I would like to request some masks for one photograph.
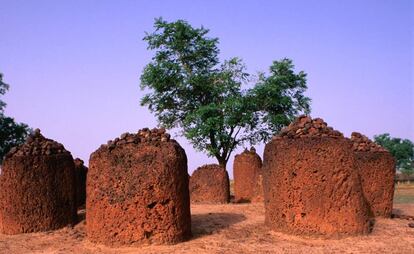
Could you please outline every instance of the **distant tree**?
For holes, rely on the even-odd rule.
[[[23,143],[24,143],[27,136],[30,130],[26,124],[16,123],[13,118],[7,117],[3,115],[0,118],[0,164],[3,158],[7,153],[10,149]]]
[[[399,168],[400,172],[406,177],[406,179],[414,173],[414,161],[412,160],[404,160],[400,163]]]
[[[396,159],[397,169],[406,175],[410,175],[414,173],[414,169],[413,165],[414,159],[414,143],[407,139],[393,138],[387,133],[379,135],[375,136],[374,137],[375,142],[380,145],[387,149],[394,157]]]
[[[4,74],[0,73],[0,96],[5,94],[9,88],[9,85],[3,82],[3,75]],[[0,101],[0,114],[3,114],[4,110],[4,108],[6,105],[6,103],[1,100]]]
[[[25,140],[30,131],[30,130],[26,124],[16,123],[13,118],[4,115],[4,108],[7,104],[0,100],[0,164],[4,157],[11,148],[16,146],[22,144]],[[3,76],[0,72],[0,95],[4,95],[7,90],[9,89],[9,85],[3,82]]]
[[[202,28],[194,28],[184,20],[169,23],[160,18],[155,21],[155,32],[146,35],[144,39],[148,44],[148,49],[155,50],[155,55],[152,60],[145,68],[141,76],[141,89],[149,89],[150,92],[141,99],[141,106],[148,106],[149,110],[155,114],[160,125],[169,129],[178,127],[182,130],[181,134],[185,136],[197,150],[207,152],[208,155],[216,158],[221,166],[225,166],[235,148],[245,143],[254,144],[267,140],[284,126],[290,123],[296,116],[310,111],[310,99],[303,95],[306,89],[306,76],[304,72],[295,73],[292,61],[288,59],[273,62],[269,74],[260,73],[256,84],[251,89],[243,90],[242,86],[247,84],[251,81],[243,63],[239,58],[232,58],[220,64],[219,58],[218,39],[207,37],[209,30]]]

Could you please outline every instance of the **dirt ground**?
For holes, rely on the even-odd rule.
[[[407,227],[410,221],[402,219],[377,219],[373,232],[369,235],[328,240],[324,239],[299,237],[271,231],[264,226],[264,209],[262,204],[230,204],[226,205],[192,205],[192,224],[193,238],[186,242],[169,246],[145,246],[138,248],[111,248],[91,243],[85,238],[85,221],[83,220],[73,228],[66,228],[52,232],[27,234],[12,236],[0,235],[0,253],[10,254],[21,253],[128,253],[255,253],[373,253],[414,253],[414,228]],[[414,215],[414,203],[410,202],[414,196],[414,185],[397,186],[394,209],[394,213],[409,215]],[[80,216],[84,218],[84,211]]]

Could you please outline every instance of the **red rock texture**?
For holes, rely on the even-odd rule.
[[[183,241],[191,237],[191,221],[188,185],[187,158],[184,150],[175,140],[171,140],[164,130],[150,129],[144,129],[135,134],[125,134],[100,148],[91,155],[87,180],[86,220],[87,234],[89,240],[111,246],[153,244],[171,244]]]
[[[253,196],[251,202],[255,203],[262,202],[264,201],[263,184],[263,172],[261,167],[260,169],[257,173],[256,171],[255,182],[254,191]]]
[[[263,170],[265,205],[265,223],[274,230],[297,234],[331,236],[362,234],[368,233],[370,229],[369,209],[364,197],[360,180],[358,173],[355,169],[355,158],[352,143],[339,133],[328,128],[326,124],[322,123],[320,128],[314,126],[315,121],[306,116],[306,119],[300,118],[286,131],[287,135],[277,137],[265,146]],[[299,134],[297,124],[318,130],[311,135],[307,133],[303,135]],[[305,123],[311,123],[308,127]]]
[[[289,138],[312,137],[323,137],[340,138],[344,137],[342,133],[328,126],[326,122],[323,121],[323,119],[319,118],[312,119],[311,117],[307,116],[300,116],[292,122],[289,126],[282,129],[279,135],[275,136],[274,139]]]
[[[86,183],[88,168],[84,165],[84,161],[78,158],[74,159],[75,169],[76,197],[77,207],[81,207],[85,205],[86,199]]]
[[[222,204],[230,202],[230,190],[229,177],[227,171],[222,167],[216,164],[210,164],[199,167],[195,170],[190,178],[190,195],[191,203],[216,204]]]
[[[380,146],[371,141],[366,137],[361,134],[353,132],[350,139],[352,140],[356,158],[356,165],[361,178],[363,192],[373,216],[391,217],[392,213],[394,189],[395,167],[395,160],[389,152]]]
[[[75,224],[77,220],[75,193],[75,185],[74,164],[72,156],[62,145],[52,140],[44,138],[40,133],[40,130],[36,130],[34,134],[27,139],[26,143],[13,149],[7,154],[2,166],[2,172],[0,176],[0,232],[4,234],[15,234],[54,230],[69,225]]]
[[[262,194],[255,189],[260,188],[259,183],[260,176],[260,172],[262,165],[262,161],[260,157],[256,152],[256,150],[252,147],[249,152],[247,149],[242,153],[235,156],[233,167],[234,182],[234,186],[235,202],[251,202],[254,197],[256,201]]]
[[[367,137],[357,132],[353,132],[351,135],[351,140],[353,144],[353,147],[354,151],[363,152],[387,152],[387,150],[381,146],[372,141]]]

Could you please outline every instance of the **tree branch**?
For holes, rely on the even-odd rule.
[[[209,135],[211,146],[214,150],[213,154],[215,155],[218,160],[220,156],[220,155],[218,151],[217,150],[218,147],[215,139],[214,132],[210,130]]]
[[[226,160],[227,162],[233,150],[237,144],[237,143],[236,139],[242,127],[239,127],[239,128],[236,133],[234,137],[233,138],[233,145],[232,143],[230,151],[227,156]]]

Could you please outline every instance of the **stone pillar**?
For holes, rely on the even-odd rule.
[[[337,235],[346,235],[365,234],[369,232],[369,210],[363,195],[362,188],[358,173],[355,167],[355,160],[351,142],[344,138],[342,134],[327,126],[322,119],[312,119],[308,117],[300,117],[284,130],[269,143],[265,147],[263,170],[265,201],[265,223],[274,230],[296,234],[332,236]]]
[[[262,161],[260,157],[256,152],[254,148],[252,147],[249,152],[247,149],[242,153],[235,156],[233,167],[235,200],[237,202],[250,202],[254,200],[260,200],[260,196],[262,196],[261,179],[261,173]]]
[[[389,152],[380,146],[370,140],[365,136],[359,133],[353,132],[350,139],[352,140],[356,158],[356,164],[361,180],[364,194],[373,216],[391,217],[393,204],[395,171],[395,160]]]
[[[125,245],[158,244],[170,244],[183,241],[191,237],[191,222],[187,164],[187,159],[184,149],[162,129],[144,129],[135,134],[125,134],[101,147],[91,155],[87,181],[86,220],[87,236],[91,241],[113,246]]]
[[[18,147],[14,148],[7,154],[2,166],[2,172],[0,176],[0,232],[4,234],[15,234],[54,230],[70,225],[74,225],[77,220],[75,193],[75,178],[73,157],[62,145],[52,140],[47,139],[40,134],[40,130],[36,130],[26,141],[26,143]]]
[[[230,192],[229,177],[227,171],[222,167],[216,164],[212,164],[206,165],[200,167],[195,170],[190,178],[190,195],[191,203],[217,204],[221,204],[228,203],[230,199]]]
[[[74,161],[75,167],[76,197],[77,207],[81,207],[85,205],[86,201],[86,183],[88,168],[84,165],[84,161],[78,158],[77,157]]]

